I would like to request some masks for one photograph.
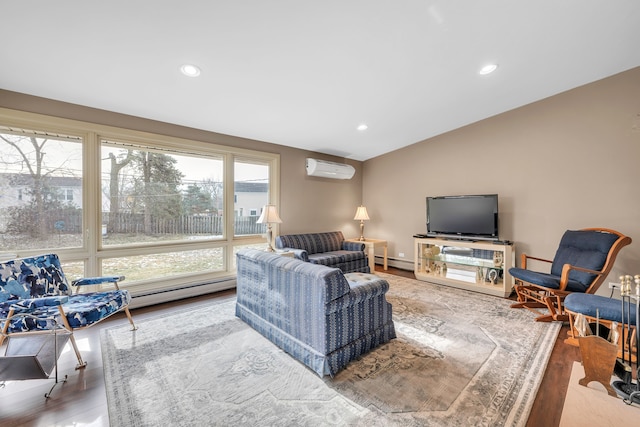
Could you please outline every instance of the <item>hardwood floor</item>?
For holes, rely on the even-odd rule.
[[[77,362],[72,351],[67,346],[59,360],[59,371],[61,376],[68,374],[67,382],[59,384],[55,387],[50,398],[45,400],[44,395],[53,384],[53,380],[39,380],[8,382],[4,388],[0,388],[0,425],[4,427],[25,426],[82,426],[100,427],[109,425],[100,346],[100,330],[111,327],[128,324],[126,317],[120,313],[91,328],[75,332],[76,340],[88,367],[82,370],[73,370]],[[530,415],[527,426],[532,427],[544,426],[551,427],[559,425],[565,395],[573,362],[580,360],[579,349],[562,343],[568,329],[566,325],[560,333],[556,343]],[[219,293],[132,310],[134,321],[165,315],[176,309],[183,309],[206,304],[212,299],[225,299],[234,297],[234,291],[225,291]],[[385,273],[414,278],[413,272],[391,268]],[[376,266],[376,271],[383,271],[381,266]]]

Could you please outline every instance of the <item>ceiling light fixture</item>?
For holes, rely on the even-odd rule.
[[[368,126],[365,124],[360,124],[357,128],[358,131],[364,131],[368,129]]]
[[[200,70],[197,66],[189,64],[185,64],[180,67],[181,72],[186,76],[191,77],[196,77],[200,75]]]
[[[489,74],[493,72],[498,68],[498,64],[489,64],[484,66],[480,69],[479,74],[484,75],[485,75]]]

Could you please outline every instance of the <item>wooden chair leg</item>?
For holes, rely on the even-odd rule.
[[[545,302],[550,314],[551,319],[555,321],[569,321],[569,316],[564,310],[563,304],[564,296],[554,295],[549,295],[544,298]]]
[[[132,316],[127,306],[126,308],[125,306],[124,310],[127,317],[129,321],[132,326],[132,329],[130,330],[134,331],[138,329],[138,328],[134,323]]]
[[[10,308],[8,315],[3,326],[1,335],[0,336],[0,346],[3,344],[5,339],[7,335],[8,329],[10,324],[10,320],[13,315],[15,310],[12,308]]]
[[[567,313],[569,318],[569,329],[567,332],[567,337],[564,341],[564,343],[577,347],[579,346],[578,341],[578,336],[576,335],[575,318],[575,314],[573,313]]]
[[[86,361],[83,361],[81,354],[77,346],[73,332],[73,329],[68,322],[66,315],[61,305],[59,305],[58,308],[60,315],[61,319],[65,329],[70,333],[70,341],[75,353],[78,360],[78,364],[75,369],[77,370],[85,368],[87,364]]]
[[[78,348],[75,340],[75,336],[71,332],[70,340],[78,361],[78,363],[75,368],[76,370],[83,369],[87,366],[87,362],[83,360],[80,352]]]

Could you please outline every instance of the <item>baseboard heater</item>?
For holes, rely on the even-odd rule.
[[[409,260],[402,258],[388,257],[387,262],[388,266],[396,268],[403,270],[414,271],[414,264],[413,260]],[[375,259],[376,264],[383,265],[384,259],[382,256],[377,256],[376,254]]]
[[[154,291],[138,293],[132,292],[132,300],[129,306],[131,308],[139,308],[158,304],[217,292],[225,290],[236,288],[236,276],[220,278],[221,279],[201,284],[195,284],[179,287]]]

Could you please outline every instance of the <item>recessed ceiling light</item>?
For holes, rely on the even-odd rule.
[[[363,131],[368,129],[368,126],[365,124],[360,124],[357,128],[358,131]]]
[[[196,77],[200,75],[200,70],[197,66],[189,64],[185,64],[180,67],[181,72],[185,75],[189,77]]]
[[[498,68],[498,64],[489,64],[484,66],[480,69],[479,74],[484,75],[485,75],[489,74],[493,72]]]

